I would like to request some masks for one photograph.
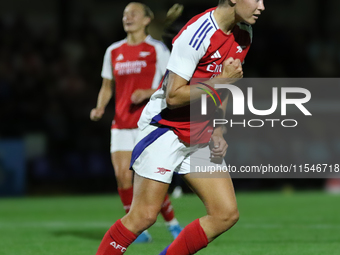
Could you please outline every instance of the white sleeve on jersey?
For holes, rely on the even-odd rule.
[[[156,45],[155,46],[157,56],[156,71],[155,76],[153,80],[152,87],[152,89],[157,89],[161,80],[163,76],[166,71],[166,68],[169,60],[170,54],[170,53],[168,49],[163,43],[160,43]]]
[[[158,67],[162,75],[164,75],[166,71],[166,70],[170,55],[170,51],[168,49],[165,45],[160,45],[162,46],[156,47],[157,57],[157,69]]]
[[[104,56],[103,65],[101,74],[102,78],[108,79],[111,80],[113,79],[113,74],[111,58],[111,47],[109,47],[106,51],[105,55]]]
[[[190,80],[200,60],[205,54],[210,44],[210,39],[212,35],[216,30],[210,19],[203,16],[192,24],[187,27],[178,38],[174,41],[173,47],[167,69],[175,73],[188,81]]]
[[[147,43],[151,45],[155,48],[156,54],[156,69],[155,73],[151,87],[153,89],[157,89],[162,78],[166,70],[166,67],[169,59],[170,53],[167,47],[162,42],[152,38],[149,34],[145,41]]]

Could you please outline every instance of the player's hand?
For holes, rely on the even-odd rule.
[[[95,108],[91,110],[90,115],[90,119],[93,121],[97,121],[101,119],[104,113],[104,109],[102,108]]]
[[[214,158],[224,158],[224,155],[225,157],[227,151],[228,145],[223,136],[221,133],[217,133],[217,134],[214,132],[211,137],[209,145],[210,147],[211,153],[211,157]]]
[[[183,5],[176,3],[168,10],[166,18],[166,24],[169,25],[172,23],[182,14],[184,7]]]
[[[221,75],[220,73],[221,78],[241,78],[243,77],[243,73],[242,66],[240,59],[235,59],[231,57],[229,58],[223,62],[222,70]]]
[[[138,90],[135,90],[131,96],[131,100],[133,104],[139,104],[143,102],[144,100],[148,98],[148,96],[145,90],[140,89],[136,89]]]

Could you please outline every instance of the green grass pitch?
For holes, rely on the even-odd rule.
[[[320,192],[307,192],[287,194],[276,192],[270,193],[236,193],[241,217],[238,223],[230,230],[218,238],[205,249],[197,253],[201,255],[295,255],[340,255],[340,196],[331,195]],[[0,255],[94,255],[102,237],[111,224],[123,215],[123,210],[118,196],[114,195],[110,196],[99,196],[20,198],[0,199]],[[156,255],[172,241],[171,236],[160,217],[155,225],[151,227],[149,231],[153,237],[153,242],[149,244],[132,244],[125,254]],[[204,206],[195,195],[186,195],[178,199],[172,199],[177,217],[182,226],[205,214]]]

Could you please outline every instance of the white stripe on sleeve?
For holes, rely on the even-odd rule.
[[[189,25],[176,40],[174,43],[167,68],[168,69],[188,81],[190,80],[200,60],[205,54],[210,44],[210,40],[211,36],[215,33],[216,29],[209,18],[209,12],[201,17],[195,22]]]

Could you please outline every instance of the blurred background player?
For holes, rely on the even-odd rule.
[[[239,215],[233,185],[230,177],[227,173],[225,178],[194,178],[190,172],[191,160],[199,160],[201,166],[216,166],[215,160],[219,159],[222,163],[228,146],[223,136],[224,132],[223,125],[213,128],[211,120],[215,117],[224,118],[228,97],[224,90],[220,94],[222,102],[217,111],[212,107],[208,107],[209,111],[204,120],[199,122],[190,122],[190,106],[205,94],[201,89],[208,89],[213,92],[216,83],[227,83],[229,78],[243,78],[242,64],[250,47],[252,36],[251,24],[255,23],[264,8],[263,0],[220,0],[218,6],[196,16],[188,22],[174,39],[173,46],[169,62],[167,66],[168,70],[162,82],[162,87],[153,94],[138,123],[140,129],[139,140],[133,151],[131,164],[135,172],[134,181],[134,196],[130,212],[112,226],[107,232],[98,248],[97,255],[112,255],[124,253],[128,247],[137,237],[141,233],[155,222],[163,200],[167,193],[174,171],[181,174],[192,189],[199,197],[206,207],[207,215],[198,219],[187,225],[175,240],[159,254],[162,255],[185,255],[194,254],[234,225],[238,220]],[[205,84],[189,84],[193,78],[205,78]],[[160,174],[156,169],[162,169],[164,173]],[[212,70],[209,66],[216,66]],[[157,150],[157,157],[153,154]]]
[[[145,105],[150,97],[156,90],[162,77],[165,72],[170,53],[166,46],[161,42],[152,38],[147,32],[147,28],[154,16],[153,12],[144,4],[135,2],[131,2],[126,7],[123,14],[123,25],[124,29],[127,34],[126,38],[111,45],[106,51],[101,75],[103,79],[102,86],[99,93],[96,108],[92,109],[90,116],[91,120],[96,121],[100,120],[105,112],[105,108],[115,93],[115,116],[111,128],[111,159],[114,169],[118,188],[118,192],[127,214],[130,209],[133,194],[132,179],[132,173],[129,169],[132,151],[136,141],[137,131],[137,122]],[[175,239],[182,229],[174,215],[174,211],[168,196],[166,196],[162,205],[161,213],[170,231]],[[170,24],[181,12],[183,6],[175,5],[169,10],[166,21],[166,25]],[[135,242],[147,242],[151,241],[151,235],[145,230]]]

